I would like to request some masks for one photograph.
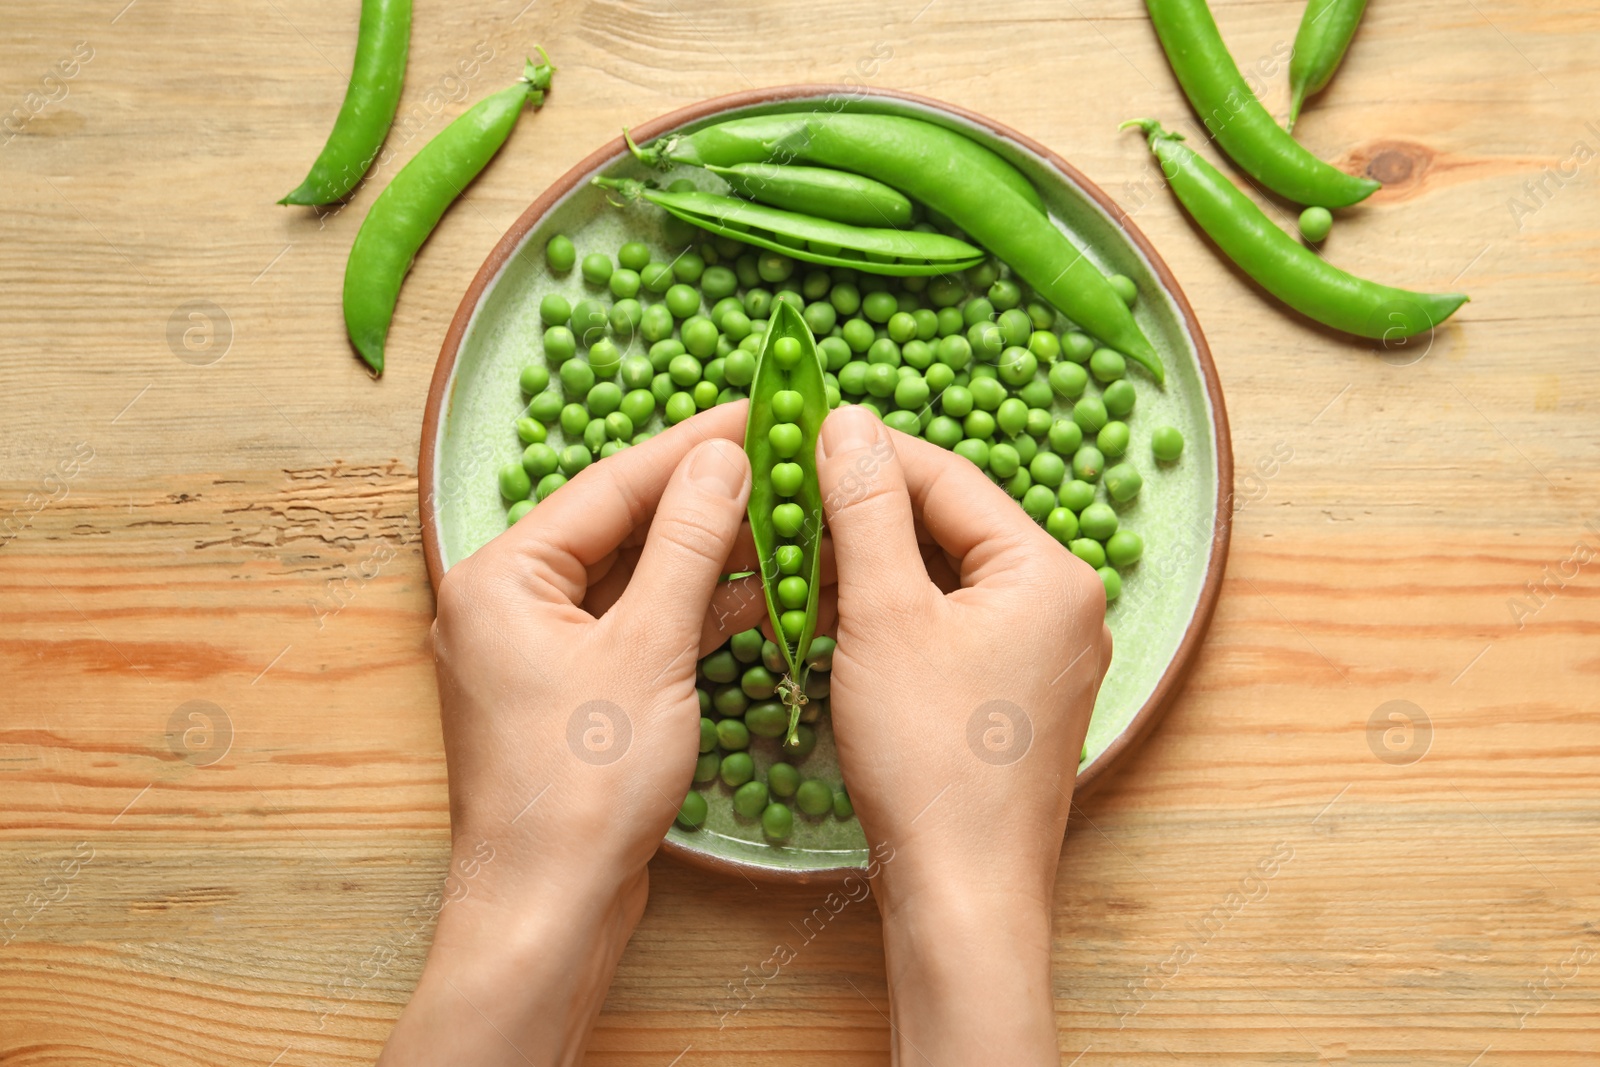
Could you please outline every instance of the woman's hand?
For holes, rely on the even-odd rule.
[[[1050,971],[1049,906],[1081,748],[1097,689],[1111,657],[1103,588],[1094,571],[1060,546],[966,459],[889,429],[862,408],[842,407],[828,415],[819,450],[819,474],[838,570],[838,646],[833,659],[831,709],[840,762],[855,808],[882,869],[876,890],[883,914],[895,1037],[905,1063],[915,1060],[917,1045],[952,1063],[1057,1063]]]
[[[379,1064],[576,1062],[619,956],[645,906],[647,867],[688,791],[698,750],[697,659],[722,639],[709,605],[739,533],[749,489],[749,466],[741,447],[746,405],[731,404],[714,409],[584,471],[484,548],[450,570],[441,584],[434,638],[451,803],[452,869],[432,951],[415,995],[399,1022]],[[590,597],[597,583],[610,583],[604,597]]]

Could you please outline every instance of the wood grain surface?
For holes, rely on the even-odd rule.
[[[1389,352],[1334,336],[1285,313],[1223,264],[1180,213],[1123,118],[1188,114],[1140,6],[1132,0],[725,4],[691,0],[420,0],[393,159],[344,211],[325,217],[273,204],[304,175],[339,105],[353,45],[357,3],[87,0],[72,5],[10,5],[0,22],[0,524],[0,1062],[21,1066],[370,1064],[418,974],[446,856],[447,814],[415,497],[421,407],[437,348],[462,291],[495,239],[539,190],[620,128],[705,96],[768,84],[857,80],[929,94],[988,114],[1055,147],[1134,213],[1183,283],[1211,339],[1229,404],[1239,476],[1233,558],[1210,638],[1168,719],[1114,781],[1080,808],[1064,848],[1055,909],[1055,978],[1063,1064],[1574,1066],[1600,1063],[1600,390],[1596,363],[1600,9],[1517,0],[1375,0],[1335,83],[1308,109],[1297,131],[1317,154],[1389,183],[1337,224],[1325,252],[1346,268],[1401,285],[1469,290],[1474,301],[1426,344]],[[604,1065],[883,1063],[888,1035],[880,930],[870,901],[808,926],[818,893],[729,883],[658,860],[649,908],[619,970],[588,1059]],[[469,101],[512,80],[535,42],[561,66],[548,108],[523,124],[421,254],[400,301],[383,380],[369,381],[347,349],[338,308],[344,256],[375,189]],[[1299,5],[1283,0],[1222,0],[1218,23],[1279,114]],[[798,955],[775,979],[746,981],[780,942]]]

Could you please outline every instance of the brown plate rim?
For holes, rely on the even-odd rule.
[[[632,128],[634,140],[643,144],[670,131],[720,113],[799,99],[878,98],[910,103],[961,118],[1023,148],[1061,173],[1116,221],[1147,262],[1174,303],[1192,343],[1212,408],[1218,481],[1212,548],[1198,602],[1176,651],[1151,694],[1126,727],[1075,782],[1074,805],[1092,793],[1159,721],[1189,672],[1210,623],[1221,588],[1231,536],[1233,465],[1228,419],[1219,380],[1204,333],[1176,277],[1129,215],[1093,182],[1051,149],[991,118],[947,102],[902,90],[802,84],[744,91],[700,101]],[[476,308],[495,277],[545,214],[590,174],[619,159],[629,151],[621,136],[582,159],[533,201],[496,244],[472,280],[447,330],[430,384],[423,421],[419,462],[419,508],[426,566],[435,596],[443,575],[442,552],[435,529],[434,474],[436,442],[459,349]],[[699,852],[667,839],[661,851],[695,867],[758,881],[791,885],[832,884],[862,873],[861,867],[842,867],[801,870],[771,868]]]

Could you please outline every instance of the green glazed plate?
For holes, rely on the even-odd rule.
[[[982,116],[911,94],[798,86],[763,90],[707,101],[632,129],[638,143],[732,117],[793,110],[846,110],[907,115],[954,128],[998,152],[1023,171],[1039,190],[1052,217],[1104,272],[1129,275],[1140,289],[1134,316],[1167,365],[1165,389],[1141,380],[1137,428],[1171,425],[1182,430],[1187,447],[1176,465],[1141,464],[1148,490],[1119,511],[1147,542],[1143,561],[1126,573],[1122,595],[1107,612],[1116,650],[1088,731],[1086,760],[1077,768],[1077,796],[1085,795],[1150,730],[1175,692],[1204,634],[1220,587],[1230,531],[1232,470],[1226,413],[1208,346],[1176,281],[1144,236],[1105,194],[1050,150]],[[596,174],[641,178],[652,176],[629,155],[620,137],[577,165],[533,203],[492,252],[472,283],[449,329],[434,376],[424,420],[419,475],[425,554],[435,588],[446,570],[505,529],[505,508],[497,492],[495,471],[522,453],[512,426],[526,405],[517,385],[519,369],[540,354],[539,298],[559,291],[575,302],[585,291],[576,271],[557,278],[546,270],[542,247],[556,232],[569,235],[583,254],[639,238],[661,249],[660,212],[615,207],[587,180]],[[663,848],[690,862],[751,877],[794,882],[836,880],[867,865],[868,850],[857,821],[797,819],[794,837],[782,847],[765,843],[758,822],[735,817],[726,798],[712,798],[711,817],[697,832],[672,827]],[[828,724],[820,722],[818,747],[806,764],[807,773],[840,781]],[[718,178],[684,167],[679,174],[708,190],[721,191]],[[709,792],[728,793],[719,781]]]

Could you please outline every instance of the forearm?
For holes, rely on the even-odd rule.
[[[467,1062],[477,1067],[520,1067],[528,1063],[563,1065],[577,1063],[621,955],[643,909],[647,875],[642,870],[624,886],[592,893],[576,892],[566,886],[542,887],[510,908],[499,900],[468,897],[444,908],[421,979],[378,1061],[378,1067],[406,1067]]]
[[[892,888],[881,901],[891,1012],[893,1063],[913,1065],[927,1058],[946,1064],[1057,1064],[1059,1059],[1051,983],[1050,916],[1048,901],[1008,894],[973,893],[940,888],[898,897]]]

